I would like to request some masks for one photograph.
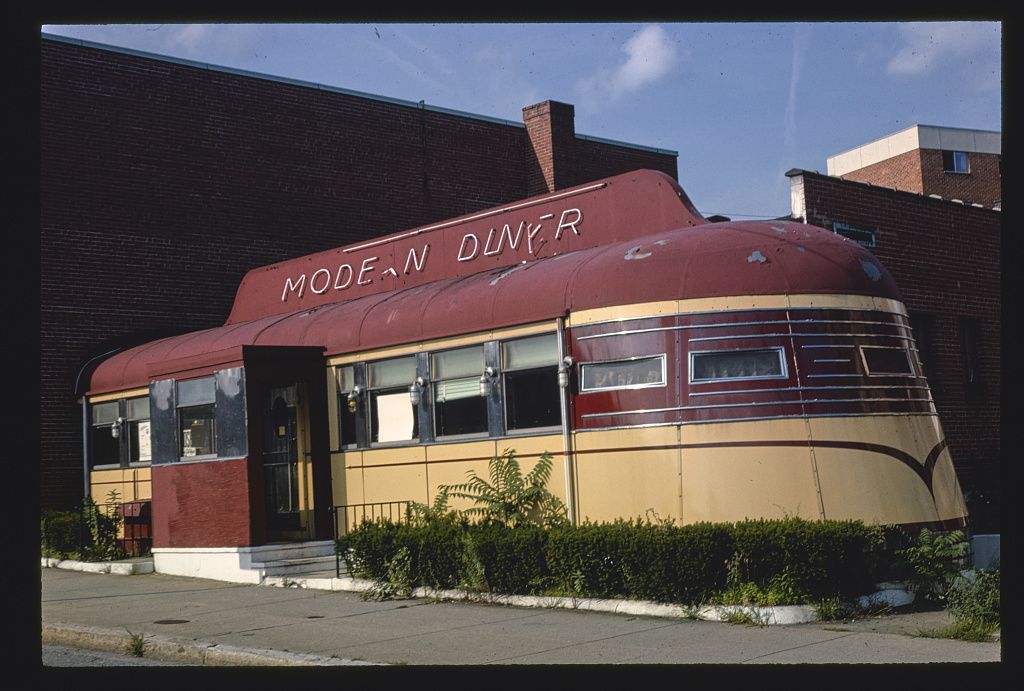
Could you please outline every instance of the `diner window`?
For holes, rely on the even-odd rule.
[[[558,342],[555,333],[501,343],[501,350],[505,412],[507,428],[509,431],[561,425],[560,392],[558,385]]]
[[[152,458],[151,449],[151,423],[148,397],[126,399],[127,441],[129,463],[150,463]]]
[[[783,378],[787,376],[783,348],[768,348],[764,349],[696,352],[690,353],[690,383],[718,381]]]
[[[339,440],[340,448],[352,448],[358,445],[357,433],[359,413],[357,400],[353,400],[353,405],[349,406],[349,396],[355,389],[355,367],[350,365],[337,367],[339,426]]]
[[[866,346],[861,346],[860,350],[866,370],[869,376],[899,375],[897,376],[914,375],[914,371],[906,350],[902,348]]]
[[[410,400],[409,387],[416,377],[415,356],[404,357],[367,364],[368,386],[368,399],[370,430],[370,442],[375,443],[391,443],[405,441],[417,441],[419,433],[417,412]]]
[[[114,401],[100,403],[91,405],[91,422],[90,465],[97,466],[120,465],[120,445],[119,438],[113,435],[112,427],[116,424],[119,418],[119,401]]]
[[[969,164],[968,153],[961,151],[942,151],[943,161],[943,168],[944,172],[948,172],[965,174],[969,173]]]
[[[664,386],[666,382],[666,356],[664,354],[650,357],[637,357],[613,361],[586,363],[581,364],[581,392],[585,392]]]
[[[215,387],[213,376],[199,379],[181,381],[177,382],[177,401],[179,453],[182,458],[216,455]]]
[[[487,433],[488,429],[487,401],[481,394],[480,378],[485,368],[482,345],[431,354],[431,378],[433,387],[435,432],[437,437]]]

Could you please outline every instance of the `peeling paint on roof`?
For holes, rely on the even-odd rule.
[[[878,281],[881,277],[881,271],[875,264],[867,260],[861,259],[860,263],[866,275],[873,281]]]
[[[747,262],[750,263],[758,262],[759,263],[764,263],[768,261],[766,257],[758,250],[754,250],[747,258]]]
[[[624,256],[624,260],[643,259],[651,256],[652,252],[640,253],[641,246],[638,245],[627,250]]]

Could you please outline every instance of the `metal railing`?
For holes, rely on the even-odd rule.
[[[338,505],[330,507],[334,528],[335,551],[336,561],[336,577],[340,577],[341,571],[341,554],[337,547],[337,541],[364,522],[382,520],[395,523],[401,523],[408,520],[408,516],[410,501],[406,500],[344,505]]]
[[[73,511],[64,514],[71,523],[65,522],[65,528],[58,537],[50,535],[58,544],[47,544],[45,534],[43,546],[59,554],[75,552],[82,559],[88,561],[108,561],[149,554],[152,547],[150,501],[96,504],[86,503],[77,507]],[[73,524],[77,515],[77,525]]]

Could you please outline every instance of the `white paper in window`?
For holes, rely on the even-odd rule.
[[[139,461],[151,461],[151,422],[147,420],[138,422],[138,435]]]
[[[376,397],[378,428],[377,442],[403,441],[412,439],[412,435],[414,420],[408,392],[401,392],[396,394],[380,395]]]

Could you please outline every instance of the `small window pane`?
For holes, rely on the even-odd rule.
[[[560,398],[557,366],[546,367],[505,373],[505,384],[504,388],[507,426],[509,430],[526,429],[540,427],[556,426],[561,424]]]
[[[119,439],[112,437],[110,424],[102,424],[91,428],[90,456],[89,460],[90,466],[115,465],[120,465],[120,448]]]
[[[389,442],[410,441],[418,439],[418,422],[416,412],[411,403],[407,386],[393,389],[371,391],[370,402],[371,442]]]
[[[93,424],[109,424],[114,422],[118,418],[119,412],[119,405],[117,401],[94,404],[92,407],[92,420]]]
[[[432,362],[432,379],[437,380],[448,379],[473,375],[480,376],[484,368],[484,359],[482,346],[475,346],[469,348],[465,348],[433,354],[431,358]]]
[[[137,420],[128,423],[129,437],[129,461],[133,463],[144,462],[150,462],[152,458],[151,453],[151,424],[150,420]]]
[[[488,429],[487,400],[479,395],[479,384],[475,396],[468,396],[440,401],[435,404],[435,414],[436,432],[438,437],[479,433],[486,433]]]
[[[415,356],[406,357],[372,363],[368,364],[368,386],[372,388],[394,387],[401,385],[409,386],[416,377]]]
[[[785,376],[781,349],[768,349],[766,350],[731,351],[700,353],[693,353],[691,378],[692,382],[719,380],[761,378],[773,378]]]
[[[355,385],[354,370],[354,366],[337,367],[338,385],[339,391],[346,393],[352,390]]]
[[[127,399],[127,418],[130,420],[150,419],[149,404],[149,397]]]
[[[862,347],[861,351],[869,374],[877,375],[883,374],[913,375],[913,370],[905,350],[896,348],[876,348]]]
[[[182,458],[215,454],[215,406],[211,404],[187,407],[179,409],[180,433],[179,439]]]
[[[648,386],[659,386],[665,384],[665,355],[660,356],[601,363],[586,363],[582,365],[582,390],[587,391],[630,388]]]
[[[215,403],[215,388],[213,376],[204,378],[177,382],[177,388],[178,396],[177,403],[178,407],[191,406],[204,403]]]
[[[503,361],[503,370],[528,369],[557,364],[558,358],[558,350],[557,335],[552,334],[522,339],[502,343]]]
[[[480,388],[479,377],[471,377],[467,378],[435,382],[434,386],[435,396],[435,400],[441,402],[471,397],[480,397]]]

